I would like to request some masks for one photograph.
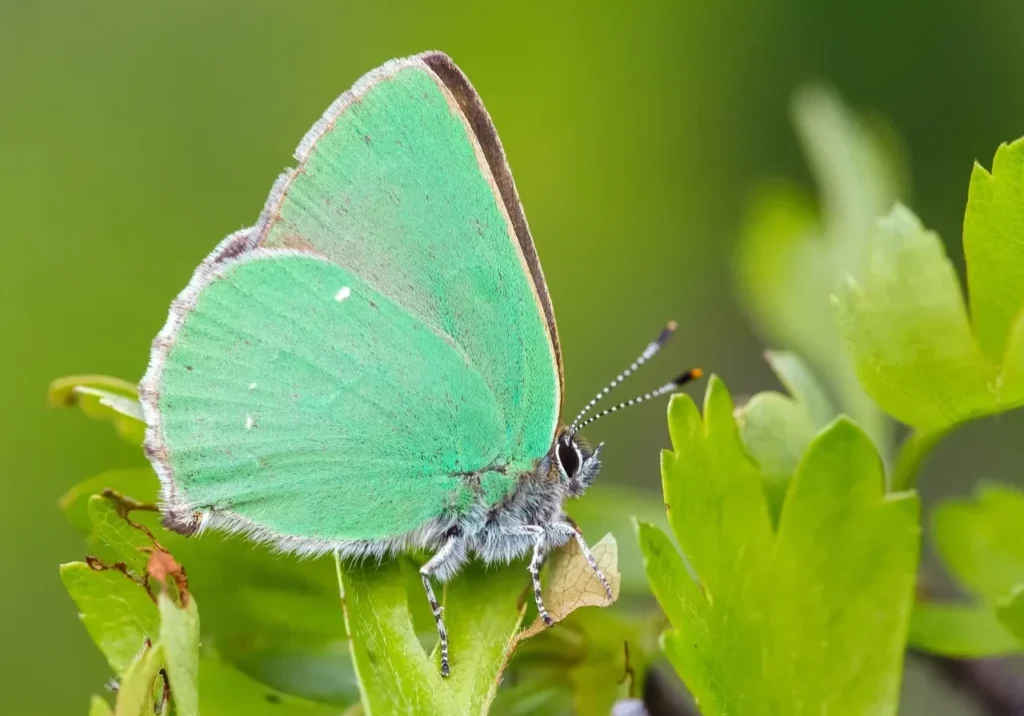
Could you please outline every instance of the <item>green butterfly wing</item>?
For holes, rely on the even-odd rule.
[[[279,180],[255,229],[227,238],[203,265],[172,308],[170,319],[155,343],[149,371],[140,386],[148,425],[146,448],[161,477],[170,522],[186,532],[200,524],[248,532],[300,551],[314,551],[350,541],[382,540],[411,533],[436,516],[466,511],[474,502],[495,505],[550,447],[559,417],[561,385],[557,335],[536,256],[492,125],[468,83],[444,55],[431,54],[389,63],[366,77],[335,103],[298,148],[299,167]]]

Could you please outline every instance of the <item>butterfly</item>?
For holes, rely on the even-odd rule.
[[[447,582],[472,557],[489,564],[527,556],[539,614],[550,625],[538,577],[547,553],[575,539],[611,598],[611,589],[563,503],[584,493],[598,475],[602,444],[592,450],[577,435],[582,426],[616,409],[676,390],[700,373],[691,370],[659,389],[583,420],[599,399],[656,353],[676,328],[671,325],[569,424],[562,424],[563,370],[555,317],[532,238],[494,125],[466,76],[444,53],[429,52],[385,63],[338,98],[301,141],[295,154],[298,166],[277,178],[256,225],[226,237],[195,271],[154,342],[140,392],[146,424],[145,450],[160,479],[163,520],[166,527],[189,536],[210,529],[239,533],[296,554],[380,558],[422,548],[434,553],[419,572],[439,633],[442,675],[450,673],[447,633],[432,582]]]

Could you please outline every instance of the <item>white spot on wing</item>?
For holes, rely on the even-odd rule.
[[[334,299],[340,302],[345,300],[350,297],[351,293],[351,288],[347,286],[344,286],[337,292]]]
[[[247,414],[245,422],[245,427],[247,430],[251,430],[255,423],[253,416]]]
[[[248,387],[249,391],[255,390],[257,386],[257,382],[251,382]]]

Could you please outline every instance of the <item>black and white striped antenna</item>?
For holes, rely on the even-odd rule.
[[[656,355],[672,336],[677,328],[676,321],[670,321],[662,331],[656,340],[648,344],[640,356],[625,370],[614,379],[590,401],[584,407],[572,422],[568,430],[568,436],[572,437],[584,427],[600,419],[625,407],[629,407],[676,390],[687,383],[698,378],[704,373],[699,369],[692,369],[682,374],[672,381],[655,390],[604,410],[584,420],[583,419],[592,408],[613,389],[634,373],[640,367]]]

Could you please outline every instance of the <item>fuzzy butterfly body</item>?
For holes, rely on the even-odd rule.
[[[563,382],[557,331],[543,276],[500,142],[482,103],[461,71],[442,53],[428,53],[387,63],[364,77],[333,104],[297,147],[298,167],[280,176],[256,225],[227,237],[199,267],[188,285],[173,303],[167,323],[154,342],[149,368],[139,387],[147,425],[145,449],[161,480],[164,524],[187,535],[211,528],[242,533],[300,554],[385,555],[416,547],[436,551],[421,571],[441,637],[442,673],[448,673],[447,638],[430,579],[448,580],[468,558],[505,562],[532,552],[530,567],[540,611],[539,569],[547,552],[574,537],[590,555],[578,531],[562,510],[566,498],[582,494],[598,472],[600,447],[592,452],[575,440],[575,429],[559,427]]]

